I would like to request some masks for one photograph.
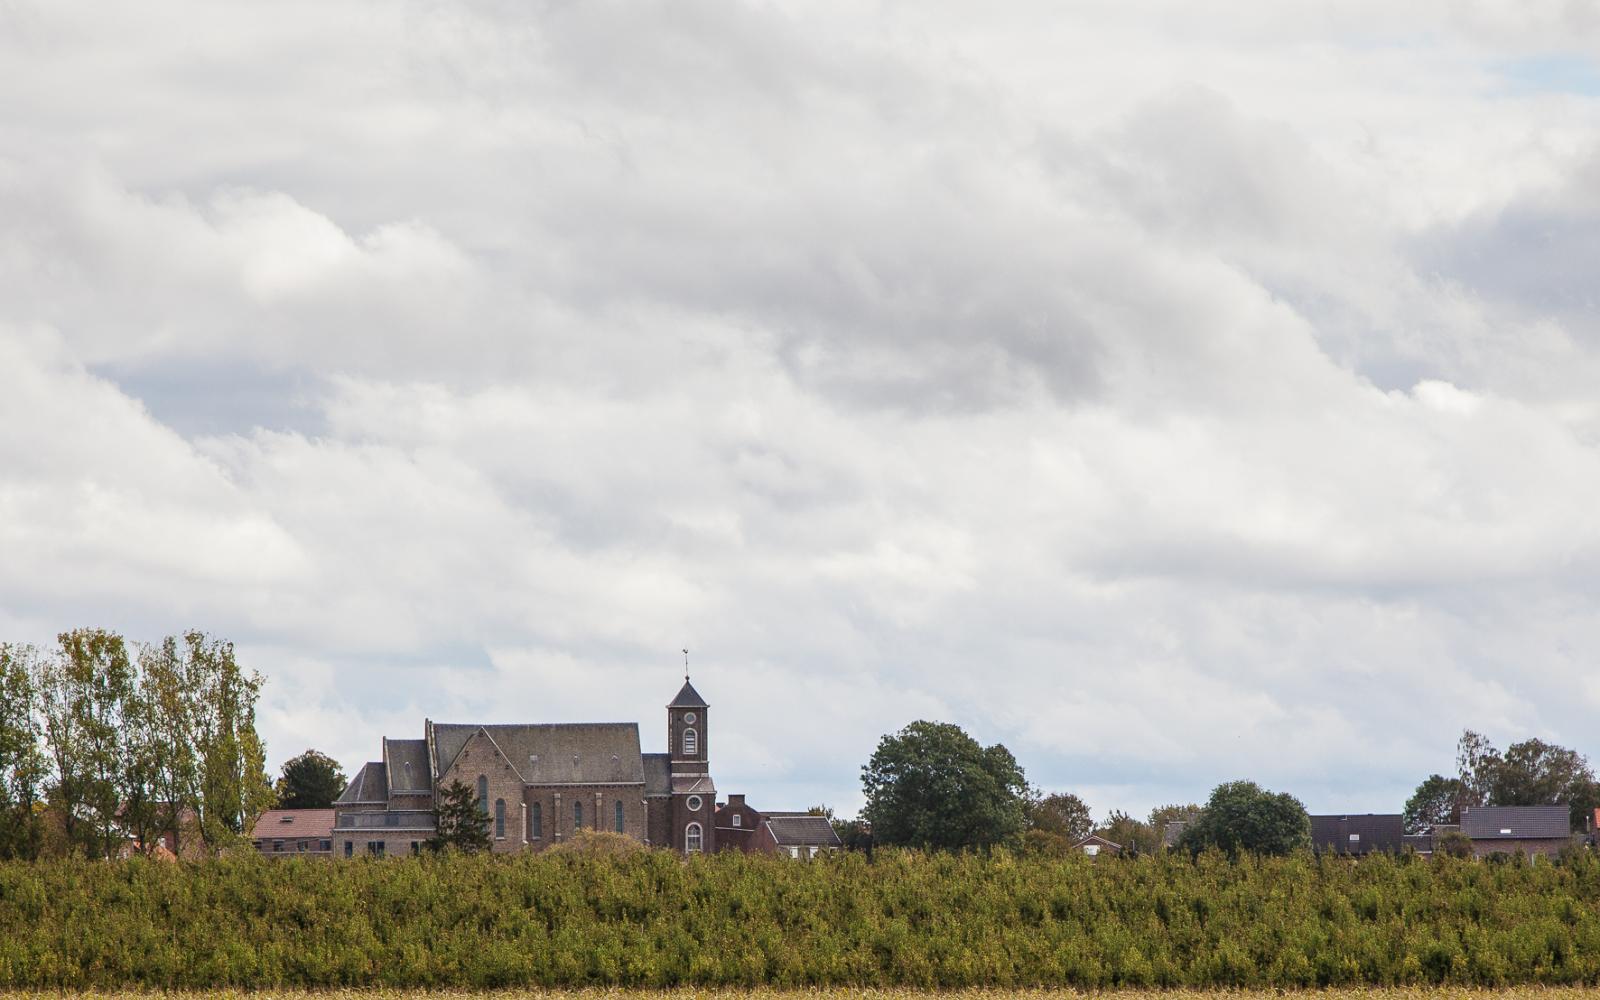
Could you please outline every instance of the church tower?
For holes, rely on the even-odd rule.
[[[684,685],[668,705],[668,752],[672,784],[673,846],[686,853],[709,852],[715,850],[713,817],[715,806],[715,788],[709,773],[708,754],[708,705],[691,684],[686,673]]]

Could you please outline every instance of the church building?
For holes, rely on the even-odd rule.
[[[433,808],[454,780],[473,788],[490,821],[491,849],[498,853],[540,850],[584,830],[615,832],[687,854],[715,851],[715,790],[708,764],[708,708],[687,678],[668,706],[667,752],[642,753],[637,723],[515,724],[443,723],[425,719],[422,739],[383,739],[381,759],[364,764],[335,803],[334,857],[420,853],[435,831]]]

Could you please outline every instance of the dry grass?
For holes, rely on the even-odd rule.
[[[274,1000],[1286,1000],[1561,1000],[1600,1000],[1600,986],[1558,986],[1524,985],[1498,987],[1440,986],[1283,989],[1113,989],[1098,991],[1039,988],[1013,989],[998,988],[940,989],[841,987],[798,989],[683,988],[655,990],[645,988],[599,987],[580,989],[407,989],[391,988],[311,990],[278,988],[155,991],[49,990],[35,991],[0,989],[0,1000],[41,1000],[44,996],[78,1000]]]

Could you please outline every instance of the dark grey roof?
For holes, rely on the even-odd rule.
[[[1570,810],[1568,805],[1550,805],[1546,806],[1529,806],[1477,807],[1463,808],[1461,815],[1461,832],[1473,840],[1555,839],[1570,836]]]
[[[785,816],[766,819],[765,824],[772,834],[774,841],[780,846],[798,846],[841,847],[842,842],[826,817],[818,816]]]
[[[712,780],[709,776],[693,775],[678,775],[671,778],[671,791],[675,794],[694,794],[714,796],[716,791]]]
[[[669,753],[649,753],[641,755],[646,795],[669,795],[672,791],[672,782]]]
[[[1341,854],[1368,854],[1376,852],[1400,853],[1404,844],[1404,822],[1401,814],[1331,814],[1310,816],[1313,850]]]
[[[385,738],[384,744],[387,767],[386,778],[390,794],[413,792],[431,793],[432,782],[425,740],[393,740]]]
[[[345,805],[357,803],[386,803],[388,796],[383,762],[367,762],[356,774],[336,801],[335,805]]]
[[[1403,837],[1403,846],[1408,847],[1420,854],[1432,853],[1434,847],[1435,837],[1431,834],[1422,834],[1412,835],[1408,834]]]
[[[709,707],[707,702],[696,691],[686,678],[685,683],[673,700],[668,704],[667,708],[700,707]]]
[[[518,724],[494,725],[432,723],[437,773],[445,773],[472,735],[482,729],[503,752],[521,779],[527,784],[602,783],[643,783],[637,723]]]
[[[383,810],[379,811],[340,811],[332,829],[336,831],[391,830],[424,831],[431,832],[437,830],[434,812],[418,810]]]

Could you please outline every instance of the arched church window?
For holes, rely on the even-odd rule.
[[[685,839],[685,850],[690,853],[697,853],[703,851],[703,840],[701,823],[689,823],[686,828]]]
[[[624,806],[622,800],[615,801],[614,812],[614,830],[619,834],[624,832]]]
[[[540,803],[536,802],[531,805],[529,813],[529,819],[530,829],[529,834],[530,840],[538,839],[542,839],[542,809]]]
[[[686,756],[694,756],[697,752],[697,743],[698,743],[696,730],[690,728],[683,730],[682,739],[683,754]]]
[[[581,801],[573,801],[574,830],[580,830],[583,828],[583,805]]]
[[[506,809],[506,804],[504,799],[497,799],[495,805],[495,835],[496,839],[505,839]]]

